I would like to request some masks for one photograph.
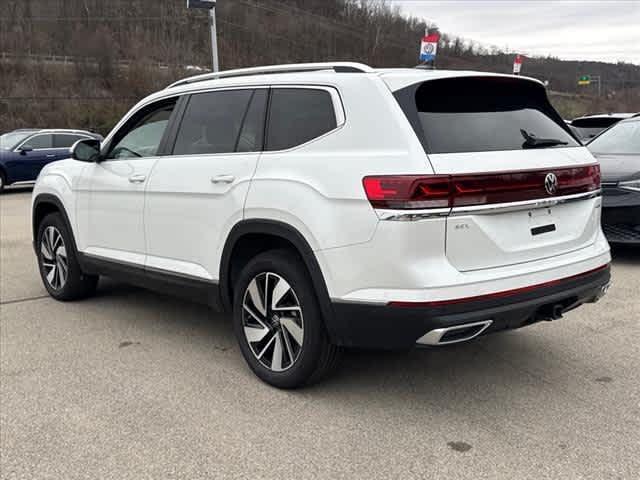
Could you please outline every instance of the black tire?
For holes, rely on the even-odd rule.
[[[1,169],[0,172],[0,193],[2,193],[6,185],[6,177],[3,171]]]
[[[250,260],[240,274],[234,288],[233,321],[235,334],[244,357],[249,366],[260,379],[273,386],[285,389],[296,388],[314,383],[322,379],[335,368],[341,356],[341,349],[330,343],[316,295],[310,278],[305,266],[294,252],[283,250],[273,250],[261,254]],[[300,317],[303,321],[304,332],[301,346],[292,344],[294,337],[281,332],[280,335],[290,337],[288,348],[292,345],[298,348],[296,359],[283,371],[275,371],[262,363],[256,356],[245,334],[245,310],[243,306],[251,281],[268,273],[281,277],[277,282],[283,279],[289,284],[300,307]],[[287,330],[276,321],[276,325],[269,328]],[[266,311],[267,318],[275,312]],[[265,336],[265,342],[269,337]]]
[[[60,213],[52,213],[45,216],[39,225],[38,230],[36,244],[36,249],[39,269],[42,281],[49,294],[55,299],[61,301],[69,301],[84,298],[91,295],[95,292],[99,277],[94,275],[86,275],[81,270],[71,234],[63,218]],[[66,253],[66,263],[67,267],[66,278],[64,282],[59,288],[55,288],[47,278],[48,273],[45,264],[45,255],[42,248],[43,237],[48,227],[52,227],[59,233],[62,238]],[[52,256],[55,260],[51,260],[47,263],[55,262],[56,251],[54,251]]]

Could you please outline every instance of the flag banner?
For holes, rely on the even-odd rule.
[[[433,34],[424,36],[421,42],[420,53],[420,61],[434,61],[436,56],[438,43],[440,37],[438,34]]]
[[[513,73],[518,75],[521,71],[522,63],[522,56],[518,54],[517,54],[514,60],[513,69]]]

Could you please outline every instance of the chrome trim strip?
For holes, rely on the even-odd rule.
[[[486,330],[493,322],[493,320],[485,320],[487,321],[482,321],[442,328],[431,330],[416,341],[418,344],[435,346],[440,345],[445,345],[463,342],[470,340],[476,337]],[[483,327],[471,335],[459,339],[447,341],[441,341],[441,339],[446,333],[457,330],[462,329],[476,327],[476,326]]]
[[[452,209],[447,207],[447,208],[428,209],[420,210],[376,210],[379,219],[385,221],[418,221],[428,219],[445,217],[449,215]]]
[[[451,216],[466,215],[472,214],[476,215],[483,214],[490,214],[517,211],[551,207],[558,205],[600,197],[602,191],[599,189],[594,191],[566,196],[546,199],[538,199],[526,201],[488,205],[481,205],[465,207],[454,207],[451,212]]]
[[[538,199],[518,202],[471,206],[465,207],[444,208],[417,210],[397,210],[375,209],[380,220],[387,221],[414,221],[451,216],[491,214],[552,207],[558,205],[600,197],[601,195],[601,188],[594,191],[566,196],[543,199]]]

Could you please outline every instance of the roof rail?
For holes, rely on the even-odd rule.
[[[245,76],[268,74],[289,73],[295,73],[326,70],[333,70],[338,73],[371,73],[375,71],[372,68],[364,64],[351,62],[328,62],[324,63],[311,63],[291,64],[257,67],[244,68],[218,72],[213,72],[189,77],[171,84],[166,88],[170,88],[208,80]]]

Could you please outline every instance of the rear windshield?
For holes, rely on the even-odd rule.
[[[395,93],[396,97],[428,153],[448,153],[517,150],[532,148],[574,147],[580,145],[571,134],[568,127],[549,103],[543,87],[530,81],[510,78],[468,77],[428,81],[421,84],[408,87]]]

